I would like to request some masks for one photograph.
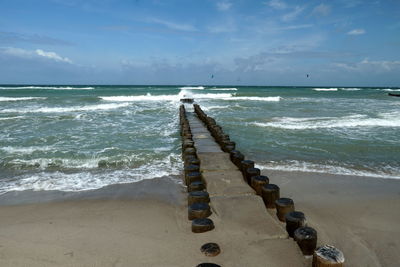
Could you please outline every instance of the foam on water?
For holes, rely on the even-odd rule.
[[[282,99],[280,96],[270,97],[263,97],[247,96],[249,97],[243,96],[229,96],[231,97],[222,98],[225,100],[241,100],[258,101],[274,102],[278,102]]]
[[[396,92],[400,91],[400,89],[382,89],[382,91],[392,92]]]
[[[318,91],[338,91],[338,88],[314,88],[311,90]]]
[[[9,146],[5,147],[0,147],[0,151],[1,150],[8,153],[17,154],[31,154],[36,151],[50,151],[55,148],[51,146],[40,146],[22,147],[14,147]]]
[[[0,113],[63,113],[70,112],[87,111],[108,110],[117,109],[123,107],[129,106],[129,103],[124,103],[116,104],[112,103],[114,104],[108,104],[88,105],[84,106],[64,107],[46,107],[23,109],[8,109],[0,110]]]
[[[0,89],[12,90],[15,89],[33,89],[50,90],[92,90],[96,88],[92,87],[80,87],[62,86],[9,86],[5,87],[0,87]]]
[[[274,121],[268,122],[255,122],[251,124],[262,127],[269,127],[285,129],[296,130],[316,129],[323,128],[343,128],[376,127],[400,127],[400,120],[398,119],[400,115],[396,112],[391,113],[383,113],[379,114],[379,117],[373,118],[366,115],[358,114],[348,116],[338,117],[320,117],[302,118],[284,117],[278,118],[274,118]]]
[[[223,91],[236,91],[239,89],[235,88],[213,88],[208,90]]]
[[[313,163],[294,160],[283,162],[272,162],[261,164],[255,164],[257,168],[263,169],[289,171],[309,172],[320,173],[327,173],[337,175],[365,176],[370,177],[381,178],[400,179],[400,169],[387,166],[383,168],[384,170],[374,172],[365,170],[358,170],[353,168],[349,168],[344,166],[328,164],[317,164]]]
[[[182,162],[179,155],[175,154],[171,154],[163,159],[151,161],[136,168],[87,170],[83,171],[72,172],[54,171],[55,172],[44,171],[32,174],[32,173],[24,175],[17,180],[0,180],[0,193],[4,193],[10,191],[16,191],[33,190],[37,191],[46,190],[77,191],[91,190],[100,188],[112,184],[116,184],[137,182],[142,180],[174,175],[179,175]]]
[[[0,97],[0,102],[13,101],[22,101],[35,100],[39,100],[48,99],[45,97]]]
[[[220,99],[232,97],[232,94],[216,93],[212,93],[198,94],[183,90],[179,94],[175,95],[153,95],[149,93],[145,95],[129,96],[109,96],[103,97],[105,96],[99,97],[99,98],[105,101],[124,102],[148,101],[179,101],[183,98],[206,99]]]
[[[206,88],[203,86],[184,86],[186,87],[181,87],[178,89],[185,90],[202,90]]]
[[[23,119],[27,117],[25,116],[14,116],[12,117],[6,117],[0,118],[0,121],[4,120],[8,120]]]

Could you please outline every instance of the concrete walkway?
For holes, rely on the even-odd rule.
[[[242,174],[234,164],[230,161],[229,154],[222,151],[202,122],[187,104],[186,109],[198,157],[201,163],[200,167],[211,200],[210,204],[213,214],[209,217],[214,221],[215,227],[213,231],[201,234],[212,238],[212,242],[220,243],[221,250],[227,254],[236,256],[226,258],[223,253],[210,260],[223,266],[278,266],[287,267],[306,266],[306,262],[295,242],[289,239],[283,225],[268,213],[261,198],[255,194],[254,190],[244,182]],[[218,240],[227,240],[231,241],[221,244]]]

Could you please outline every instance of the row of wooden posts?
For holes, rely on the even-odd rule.
[[[254,161],[249,160],[239,151],[235,149],[236,145],[216,122],[215,119],[205,114],[199,105],[194,104],[194,110],[197,115],[207,127],[210,132],[223,151],[230,154],[230,159],[238,168],[242,172],[244,180],[254,189],[257,195],[261,196],[267,209],[276,209],[277,218],[281,221],[286,223],[286,228],[288,235],[296,241],[305,256],[313,255],[313,267],[338,266],[344,266],[344,257],[342,252],[334,247],[327,245],[316,248],[317,244],[317,231],[313,228],[306,225],[306,219],[304,213],[300,211],[295,211],[294,202],[291,198],[280,198],[280,188],[275,184],[270,184],[269,178],[261,174],[260,169],[254,167]],[[182,105],[180,110],[181,118],[181,133],[183,140],[182,147],[185,166],[185,182],[188,187],[189,197],[189,219],[194,219],[192,222],[192,232],[211,231],[215,227],[210,219],[205,220],[211,213],[209,206],[209,198],[204,183],[201,178],[200,167],[199,169],[200,162],[197,157],[192,138],[189,123],[187,122],[184,105]],[[194,211],[201,216],[205,216],[200,218],[194,218]],[[204,204],[195,204],[192,199],[200,199],[199,203]],[[202,227],[197,226],[201,222]],[[201,208],[199,212],[197,208]]]
[[[211,214],[211,210],[209,205],[210,201],[210,198],[200,172],[200,161],[197,156],[189,123],[187,119],[184,105],[180,105],[180,127],[182,139],[182,155],[184,163],[184,180],[188,193],[188,219],[191,220],[192,224],[191,228],[193,233],[202,233],[213,230],[215,228],[214,223],[209,217]],[[207,243],[202,246],[201,251],[208,256],[217,256],[220,252],[220,247],[215,243]],[[219,265],[212,263],[202,263],[196,266],[199,267],[220,267]]]

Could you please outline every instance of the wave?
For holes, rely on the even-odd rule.
[[[15,154],[32,154],[33,152],[40,151],[50,151],[54,149],[54,147],[48,146],[41,146],[23,147],[12,147],[9,146],[5,147],[0,147],[0,151],[1,150],[8,153]]]
[[[256,164],[256,167],[260,169],[288,171],[308,172],[319,173],[325,173],[337,175],[347,175],[368,177],[383,178],[400,179],[400,170],[392,167],[386,167],[380,171],[374,172],[366,170],[359,170],[348,167],[341,166],[328,164],[319,164],[294,160],[283,162],[272,162],[265,164]]]
[[[62,86],[10,86],[6,87],[0,87],[0,89],[12,90],[15,89],[33,89],[50,90],[92,90],[96,88],[92,87],[80,87]]]
[[[373,118],[363,115],[359,114],[341,117],[322,117],[300,118],[282,117],[278,118],[274,118],[274,121],[268,122],[254,122],[250,124],[262,127],[269,127],[293,130],[319,129],[322,128],[345,128],[368,127],[400,127],[400,120],[398,120],[399,114],[397,113],[380,113],[379,117]]]
[[[203,86],[187,86],[185,87],[181,87],[178,89],[185,90],[202,90],[206,88]]]
[[[259,101],[277,102],[280,101],[282,98],[280,96],[272,97],[247,97],[243,96],[239,97],[235,96],[230,96],[232,97],[224,98],[224,100],[242,100]]]
[[[20,101],[35,100],[39,100],[48,99],[45,97],[0,97],[0,102],[13,101]]]
[[[71,170],[64,172],[60,170],[48,172],[44,170],[37,173],[31,173],[18,177],[18,179],[8,180],[2,179],[0,182],[0,193],[12,191],[16,191],[33,190],[37,191],[48,190],[73,191],[81,191],[98,189],[107,185],[138,182],[144,180],[180,174],[181,166],[182,163],[178,154],[171,154],[163,159],[150,161],[148,163],[135,168],[111,169],[97,168],[98,161],[90,160],[80,162],[81,167],[86,168],[86,165],[95,169],[87,170],[79,170],[74,172]]]
[[[311,90],[318,91],[338,91],[338,88],[314,88]]]
[[[393,92],[395,92],[400,91],[400,89],[391,89],[387,88],[389,89],[382,89],[382,91]],[[379,88],[378,90],[380,90]]]
[[[0,120],[13,120],[17,119],[26,118],[26,116],[14,116],[12,117],[1,117]]]
[[[130,104],[128,103],[123,103],[119,104],[108,104],[90,105],[86,106],[64,107],[65,108],[58,107],[52,108],[48,107],[44,107],[35,109],[29,108],[31,109],[5,109],[0,111],[0,113],[62,113],[69,112],[86,111],[107,110],[115,109],[128,106]]]
[[[213,88],[208,90],[217,91],[236,91],[239,89],[235,88]]]
[[[131,96],[104,96],[99,98],[106,101],[123,102],[147,101],[179,101],[183,98],[206,99],[212,99],[227,98],[232,97],[232,94],[223,94],[225,93],[217,94],[215,93],[197,94],[186,91],[182,91],[176,95],[153,95],[149,93],[145,95]]]

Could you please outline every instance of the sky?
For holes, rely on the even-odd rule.
[[[0,0],[0,84],[168,84],[191,85],[340,86],[400,86],[400,0],[371,1],[367,0],[293,1],[287,0],[107,0]]]

